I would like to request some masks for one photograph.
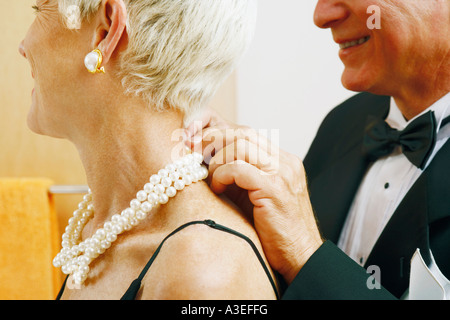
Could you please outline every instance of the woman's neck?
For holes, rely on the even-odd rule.
[[[74,142],[78,150],[85,169],[89,186],[92,191],[95,213],[91,225],[95,229],[101,226],[114,215],[128,207],[131,200],[136,197],[137,191],[141,190],[151,175],[156,173],[163,167],[184,155],[183,131],[182,127],[183,117],[181,113],[174,111],[156,112],[143,107],[138,112],[136,106],[129,107],[123,106],[119,108],[112,108],[101,117],[101,121],[97,123],[95,129],[77,137]]]

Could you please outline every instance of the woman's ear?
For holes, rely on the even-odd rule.
[[[95,46],[101,50],[103,57],[103,63],[106,64],[110,60],[114,53],[119,47],[119,43],[123,35],[126,28],[127,12],[125,4],[123,0],[103,0],[98,13],[99,20],[96,31]]]

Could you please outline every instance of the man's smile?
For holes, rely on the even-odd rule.
[[[341,49],[345,49],[359,45],[363,44],[369,40],[370,38],[370,36],[364,36],[366,37],[362,37],[362,38],[350,41],[346,41],[339,43],[340,50]]]

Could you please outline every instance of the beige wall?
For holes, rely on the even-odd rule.
[[[29,64],[18,52],[18,46],[25,34],[34,17],[31,7],[36,0],[0,0],[0,30],[2,30],[2,41],[0,48],[0,177],[45,177],[50,178],[57,184],[86,184],[85,175],[77,153],[72,144],[66,141],[36,135],[27,128],[26,121],[27,114],[31,99],[31,92],[33,85]],[[219,111],[222,115],[230,120],[236,119],[235,83],[234,74],[224,85],[213,101],[212,106]],[[55,201],[60,222],[60,230],[64,229],[68,218],[80,200],[81,196],[56,196]]]

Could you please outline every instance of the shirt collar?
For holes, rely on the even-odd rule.
[[[425,113],[429,111],[434,111],[435,116],[438,127],[436,128],[439,132],[441,121],[450,116],[450,92],[449,92],[424,111],[415,117],[408,121],[406,120],[396,104],[394,99],[391,97],[389,113],[385,121],[393,128],[398,130],[402,130],[410,123],[415,119]],[[450,137],[450,130],[449,135]]]

